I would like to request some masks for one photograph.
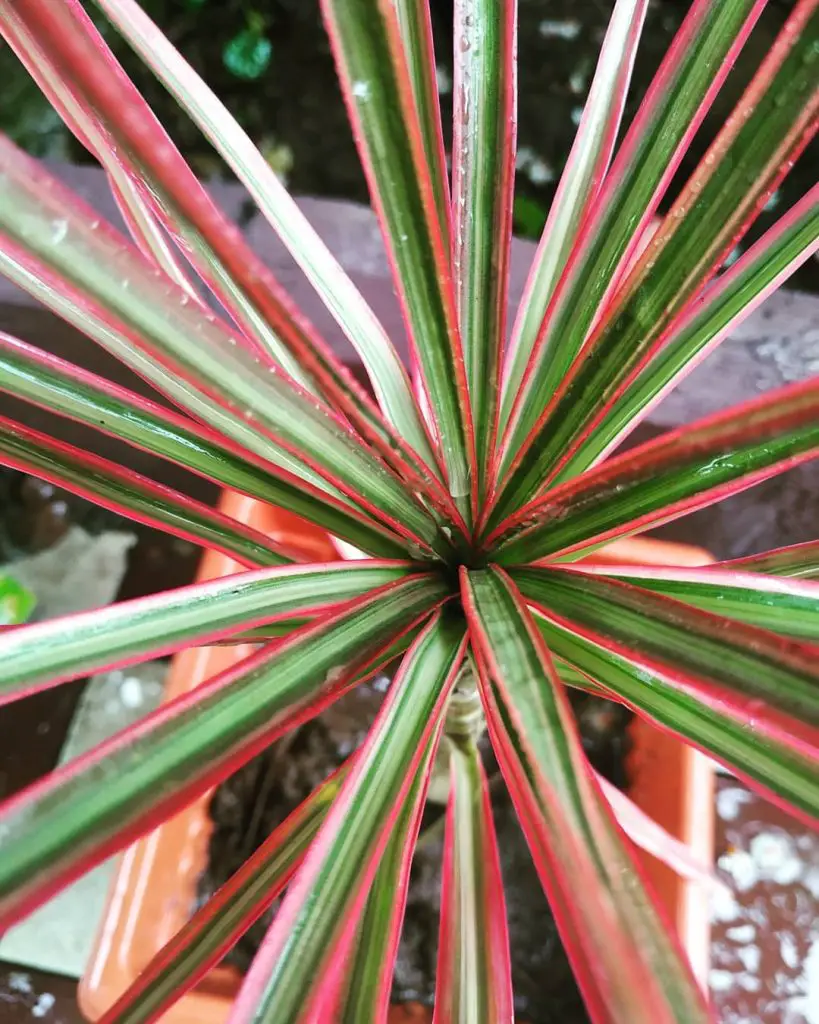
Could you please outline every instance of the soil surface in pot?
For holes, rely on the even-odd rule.
[[[384,676],[352,692],[318,718],[286,737],[235,774],[215,791],[210,807],[213,824],[209,864],[199,883],[199,902],[206,901],[276,827],[361,742],[389,683]],[[588,1019],[516,816],[488,744],[484,752],[501,857],[508,914],[517,1015],[533,1024],[580,1024]],[[438,937],[443,823],[443,807],[428,802],[413,863],[406,915],[393,983],[393,1001],[433,1004]],[[624,763],[629,744],[627,729],[631,714],[619,705],[581,694],[571,694],[586,751],[596,769],[624,789],[627,783]],[[227,957],[227,962],[246,970],[276,910],[276,906],[247,932]]]

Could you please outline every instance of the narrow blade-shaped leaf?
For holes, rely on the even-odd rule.
[[[258,149],[221,101],[133,0],[95,0],[111,21],[197,124],[244,185],[360,355],[385,416],[426,461],[429,466],[435,466],[435,458],[414,401],[409,378],[392,343],[370,307],[280,181]]]
[[[411,83],[423,143],[425,159],[430,173],[430,180],[443,239],[447,245],[451,236],[450,223],[451,218],[449,176],[444,145],[431,17],[431,8],[427,0],[394,0],[408,72]]]
[[[316,564],[242,573],[55,619],[0,635],[0,703],[96,671],[170,653],[183,647],[209,643],[238,631],[316,615],[409,575],[410,564],[367,561],[356,563]]]
[[[598,773],[597,777],[601,788],[610,805],[619,825],[636,846],[660,860],[682,877],[703,884],[710,889],[715,889],[722,885],[715,873],[713,865],[697,857],[687,843],[668,832],[619,789]]]
[[[607,409],[663,343],[676,315],[698,294],[742,236],[819,127],[819,53],[815,45],[819,37],[819,13],[813,0],[803,0],[797,7],[733,113],[608,308],[559,387],[515,457],[493,517],[495,522],[536,495],[605,414]]]
[[[352,965],[344,987],[342,1007],[338,1015],[338,1024],[358,1024],[362,1021],[383,1024],[387,1021],[395,962],[406,905],[412,858],[424,808],[430,777],[430,767],[437,749],[437,733],[429,746],[428,754],[420,766],[401,813],[395,824],[379,863],[378,870],[373,881],[350,954]]]
[[[595,639],[567,620],[538,612],[535,620],[550,649],[621,701],[653,723],[693,744],[738,774],[766,798],[780,804],[813,827],[819,822],[819,776],[816,769],[816,754],[796,747],[785,737],[781,739],[748,729],[745,721],[737,718],[728,707],[713,701],[703,701],[677,684],[672,674],[650,668],[642,661],[632,661]]]
[[[389,437],[384,435],[385,422],[376,407],[288,297],[269,270],[243,240],[240,232],[226,219],[197,180],[105,44],[102,37],[78,3],[55,6],[46,0],[24,0],[13,4],[13,16],[30,29],[62,78],[67,78],[130,159],[146,184],[145,195],[153,201],[156,213],[248,336],[302,385],[311,388],[317,384],[326,398],[375,444],[388,461],[399,461]],[[0,3],[0,15],[10,5]]]
[[[17,245],[8,237],[0,233],[0,273],[91,339],[173,401],[176,405],[247,453],[252,453],[274,477],[308,482],[313,495],[331,494],[338,501],[352,501],[293,455],[278,446],[269,438],[253,429],[252,425],[237,418],[216,399],[196,390],[181,380],[155,357],[140,348],[138,334],[111,313],[104,303],[93,300],[66,275],[55,271],[49,263]],[[89,209],[84,208],[90,223],[95,223]],[[75,208],[81,209],[73,196]],[[54,188],[53,179],[47,187]]]
[[[512,1024],[514,1018],[507,918],[498,850],[486,777],[476,744],[469,737],[454,737],[449,741],[451,789],[448,807],[442,875],[442,892],[434,1019],[439,1024]]]
[[[534,426],[582,346],[608,291],[640,240],[685,151],[730,70],[736,56],[765,5],[765,0],[695,0],[661,65],[587,217],[571,257],[554,294],[511,417],[505,441],[505,469]]]
[[[819,584],[806,581],[757,576],[753,573],[716,568],[688,569],[604,566],[599,568],[583,563],[583,570],[620,578],[637,586],[675,599],[712,613],[815,644],[819,644]]]
[[[768,574],[787,577],[797,577],[810,580],[819,578],[819,541],[809,541],[801,544],[792,545],[741,558],[719,563],[720,567],[729,568],[733,570]]]
[[[7,5],[3,10],[2,30],[4,37],[48,100],[73,134],[105,168],[114,197],[133,239],[145,255],[194,298],[199,296],[188,279],[172,246],[153,213],[142,192],[139,177],[118,152],[86,106],[82,104],[68,82],[61,77],[33,36]]]
[[[794,746],[803,741],[813,748],[819,744],[819,647],[787,639],[746,624],[726,619],[622,581],[575,570],[526,568],[513,570],[513,577],[527,600],[543,612],[569,620],[617,653],[654,667],[678,681],[680,686],[709,704],[717,703],[732,711],[754,730],[792,739]]]
[[[231,1024],[274,1021],[278,1024],[297,1024],[314,999],[333,951],[351,943],[379,861],[437,725],[441,722],[446,700],[461,662],[466,642],[462,620],[436,615],[411,647],[351,771],[291,887],[247,975],[231,1016]]]
[[[550,301],[575,244],[584,219],[602,186],[614,149],[647,7],[649,0],[617,0],[601,49],[596,69],[572,149],[560,179],[526,284],[513,328],[504,373],[500,426],[505,428]]]
[[[517,0],[454,0],[454,68],[453,91],[454,112],[452,173],[453,211],[452,265],[457,310],[475,433],[480,493],[484,494],[493,471],[500,365],[505,334],[516,142],[516,62]]]
[[[192,389],[217,400],[232,414],[219,426],[230,436],[237,434],[233,422],[252,424],[254,433],[265,432],[279,448],[291,453],[356,500],[370,493],[377,516],[389,521],[391,508],[420,527],[430,541],[440,537],[432,520],[415,502],[402,484],[345,423],[274,367],[264,365],[166,279],[156,274],[142,256],[96,219],[88,219],[68,191],[9,143],[0,141],[0,226],[19,246],[71,280],[79,291],[129,327],[134,341]]]
[[[702,996],[663,917],[642,882],[640,870],[585,757],[565,693],[555,675],[547,649],[517,590],[500,571],[462,572],[462,590],[472,644],[478,655],[480,686],[491,739],[592,1021],[628,1024],[707,1021],[708,1017]]]
[[[402,304],[414,357],[422,373],[444,459],[449,489],[466,519],[471,517],[475,456],[461,343],[457,327],[448,254],[438,215],[396,11],[392,0],[322,0],[321,4],[358,147],[393,268],[395,283]]]
[[[613,403],[552,480],[555,484],[578,474],[600,460],[623,440],[674,387],[721,344],[763,301],[819,250],[819,185],[815,185],[784,217],[775,224],[715,282],[689,310],[683,312],[671,326],[662,346],[636,378]]]
[[[128,390],[0,331],[0,389],[87,425],[182,466],[221,485],[299,514],[373,556],[401,557],[403,551],[400,539],[356,510],[280,468],[277,475],[271,474],[269,466],[213,431]]]
[[[816,457],[819,452],[819,383],[816,379],[770,391],[760,398],[676,430],[614,458],[580,476],[553,489],[509,519],[500,537],[488,538],[499,544],[498,560],[506,564],[535,561],[559,552],[574,553],[600,546],[605,541],[645,530],[706,506]]]
[[[265,648],[185,695],[174,700],[0,806],[0,929],[30,912],[78,876],[151,829],[251,759],[281,733],[310,718],[350,688],[356,673],[375,664],[385,646],[394,654],[393,640],[447,596],[445,588],[431,578],[397,583],[363,597],[347,608],[306,627],[272,648]]]
[[[345,764],[295,809],[248,859],[190,919],[138,974],[135,980],[99,1020],[99,1024],[151,1024],[159,1019],[208,973],[283,891],[304,857],[338,791],[349,766]]]
[[[189,541],[225,552],[249,567],[280,565],[302,559],[296,552],[267,538],[264,534],[167,486],[155,483],[151,479],[119,465],[0,416],[0,464],[28,472],[135,520]]]

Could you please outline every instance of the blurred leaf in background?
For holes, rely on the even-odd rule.
[[[11,576],[0,571],[0,626],[16,625],[25,621],[30,615],[36,603],[34,595]]]

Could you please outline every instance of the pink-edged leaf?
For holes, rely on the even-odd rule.
[[[185,163],[76,0],[55,7],[47,0],[24,0],[13,5],[15,15],[35,36],[58,72],[67,79],[129,158],[145,182],[145,195],[155,200],[155,213],[187,253],[220,300],[251,338],[303,385],[311,389],[315,385],[332,408],[344,415],[405,478],[412,478],[418,491],[429,492],[430,502],[446,504],[445,492],[400,436],[391,431],[377,407],[298,310],[265,265],[245,243],[239,230],[225,218]]]
[[[454,46],[452,174],[452,266],[455,295],[475,434],[479,492],[483,498],[490,484],[488,477],[493,473],[498,398],[502,352],[505,336],[516,144],[517,106],[516,56],[517,0],[454,0]]]
[[[616,0],[575,140],[559,182],[518,309],[505,362],[500,425],[505,428],[550,301],[576,241],[583,222],[601,188],[612,157],[648,4],[647,0]]]
[[[313,564],[242,573],[115,604],[105,608],[52,619],[0,635],[0,704],[105,668],[120,667],[151,657],[166,655],[188,646],[210,643],[242,630],[245,642],[254,627],[303,622],[325,613],[374,589],[406,578],[412,570],[410,563],[366,561],[357,563]]]
[[[197,124],[244,185],[319,294],[361,358],[386,418],[429,464],[435,468],[435,457],[412,395],[410,380],[390,339],[364,299],[238,122],[134,0],[95,0],[111,21]]]
[[[0,464],[29,473],[134,520],[194,543],[226,553],[247,567],[268,566],[303,560],[299,553],[266,537],[263,533],[177,491],[129,469],[0,416]]]
[[[766,799],[778,804],[813,828],[819,823],[819,777],[816,752],[794,746],[786,735],[780,738],[752,730],[727,707],[715,701],[703,702],[695,692],[680,686],[676,674],[648,666],[643,660],[634,661],[580,630],[574,622],[536,613],[535,620],[551,651],[556,652],[561,675],[570,667],[574,674],[568,681],[583,688],[585,680],[592,682],[592,691],[622,702],[654,725],[688,742],[726,766]]]
[[[709,1020],[704,1001],[666,921],[643,883],[642,874],[587,761],[565,693],[553,669],[548,651],[517,589],[501,571],[494,569],[462,573],[462,597],[478,662],[480,687],[489,734],[591,1019],[608,1024],[653,1024]]]
[[[448,596],[444,585],[428,578],[404,580],[378,589],[268,648],[263,648],[226,671],[172,701],[0,805],[0,929],[8,927],[79,876],[147,832],[239,768],[283,733],[310,719],[403,648],[405,634]]]
[[[65,274],[56,272],[46,261],[36,257],[0,233],[0,272],[94,341],[200,422],[192,428],[199,434],[210,437],[260,467],[265,474],[284,485],[290,499],[281,503],[294,511],[314,505],[326,504],[374,526],[377,531],[389,536],[387,528],[371,519],[349,498],[289,452],[275,444],[273,440],[232,414],[219,399],[195,390],[140,347],[140,335],[122,321],[115,318],[104,305],[76,286]],[[372,553],[390,556],[399,553],[394,549],[376,550]],[[14,373],[15,387],[21,387],[20,374]],[[53,394],[45,403],[48,408],[55,401]],[[112,236],[111,244],[121,245],[121,241]],[[47,186],[53,191],[56,184],[52,179]],[[26,376],[31,384],[30,363]],[[407,549],[399,542],[402,553]],[[56,366],[56,356],[50,360]]]
[[[810,541],[802,543],[774,549],[750,556],[718,563],[719,567],[737,571],[769,574],[786,577],[797,577],[809,580],[819,580],[819,541]]]
[[[628,266],[686,150],[765,5],[765,0],[695,0],[668,50],[586,219],[553,295],[512,411],[505,439],[504,472],[528,436],[580,350],[622,268]]]
[[[819,753],[819,648],[713,614],[627,582],[578,570],[522,568],[512,570],[513,578],[528,601],[543,614],[571,624],[581,634],[627,658],[662,672],[708,707],[717,705],[759,735],[770,735],[803,750]]]
[[[139,395],[0,331],[0,389],[171,461],[221,485],[294,512],[374,556],[400,557],[404,551],[398,538],[354,508],[344,504],[280,468],[275,476],[268,465],[202,424],[198,424]]]
[[[0,229],[10,238],[0,246],[15,257],[35,261],[38,275],[55,273],[68,281],[97,318],[128,330],[128,340],[143,354],[137,370],[188,408],[200,413],[204,397],[212,425],[252,450],[276,459],[281,452],[289,453],[296,468],[303,464],[360,503],[389,525],[412,532],[411,520],[427,535],[419,540],[440,545],[443,540],[435,525],[402,481],[367,447],[344,420],[300,388],[275,366],[262,364],[216,321],[157,271],[119,235],[105,225],[40,166],[6,141],[0,141]],[[133,365],[133,356],[106,333],[95,331],[93,338]],[[409,521],[402,528],[391,522],[390,507],[398,512]],[[223,413],[217,423],[213,405]]]
[[[365,1020],[374,1024],[387,1024],[394,968],[409,889],[412,858],[422,817],[439,737],[437,731],[429,745],[427,755],[420,765],[402,811],[394,826],[378,866],[349,956],[352,962],[343,990],[343,1004],[337,1016],[339,1024],[357,1024]]]
[[[291,886],[246,978],[230,1017],[231,1024],[271,1022],[293,1024],[310,1014],[310,1006],[322,1000],[322,983],[331,984],[333,972],[323,975],[335,951],[342,961],[351,943],[380,859],[427,748],[442,720],[446,700],[462,661],[466,640],[462,621],[437,614],[416,640],[405,658],[352,769]]]
[[[424,143],[394,0],[322,0],[321,6],[360,155],[393,270],[394,282],[402,305],[414,358],[421,372],[445,466],[449,489],[466,520],[473,516],[476,497],[475,451],[461,341],[458,330],[447,248],[437,210],[430,169],[426,164]]]
[[[583,571],[621,578],[638,586],[675,599],[721,616],[747,623],[776,633],[801,639],[815,644],[819,643],[819,584],[807,581],[760,576],[750,572],[735,571],[715,565],[700,569],[605,565],[597,567],[584,562]]]
[[[542,491],[657,351],[664,345],[675,318],[695,299],[748,229],[819,127],[819,53],[814,46],[819,33],[819,12],[815,0],[801,0],[756,75],[650,243],[606,309],[554,395],[546,398],[546,407],[511,462],[492,520],[496,523]]]
[[[704,861],[694,854],[688,844],[670,833],[655,821],[625,794],[598,773],[597,779],[602,791],[610,805],[619,825],[636,846],[660,860],[682,877],[701,884],[712,890],[725,887],[716,874],[713,865]]]
[[[114,197],[134,240],[146,256],[150,259],[193,298],[198,300],[198,295],[188,279],[173,248],[143,194],[141,179],[124,157],[111,144],[110,137],[102,131],[91,110],[79,100],[70,83],[59,75],[35,38],[15,14],[12,6],[6,5],[3,9],[2,31],[5,38],[45,96],[74,135],[105,168]]]
[[[430,6],[426,0],[394,0],[402,41],[422,138],[426,163],[428,168],[443,240],[447,243],[451,235],[451,220],[449,175],[444,144]]]
[[[752,401],[678,429],[613,458],[577,478],[556,487],[509,519],[486,542],[497,545],[497,559],[507,564],[535,561],[559,552],[578,554],[621,536],[633,534],[697,510],[816,457],[819,452],[819,380],[815,379],[774,390]]]
[[[794,272],[819,251],[819,185],[815,185],[708,289],[673,321],[662,345],[636,377],[611,404],[552,480],[554,485],[578,474],[602,459],[626,438],[660,401],[719,346],[746,318]]]
[[[469,737],[458,736],[448,739],[450,767],[450,794],[447,812],[442,878],[441,910],[436,981],[434,1022],[443,1024],[512,1024],[514,1015],[507,919],[499,856],[486,777],[476,743]]]
[[[150,1024],[159,1020],[188,991],[200,982],[283,891],[297,869],[332,803],[349,768],[349,761],[317,788],[283,821],[248,859],[140,971],[134,981],[99,1020],[98,1024]]]

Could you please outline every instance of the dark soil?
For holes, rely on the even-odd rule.
[[[214,825],[208,869],[200,881],[199,898],[204,902],[244,861],[268,835],[358,744],[377,710],[387,680],[382,677],[372,686],[362,687],[243,768],[216,790],[210,806]],[[588,1020],[507,791],[503,785],[489,746],[484,751],[501,856],[507,903],[517,1012],[533,1024],[581,1024]],[[439,922],[442,808],[429,804],[422,825],[422,840],[414,858],[406,915],[394,978],[393,1000],[433,1003]],[[622,706],[577,693],[572,698],[586,750],[596,768],[621,788],[626,786],[624,762],[629,742],[626,729],[631,716]],[[228,962],[246,970],[275,912],[275,908],[249,930],[227,957]]]

